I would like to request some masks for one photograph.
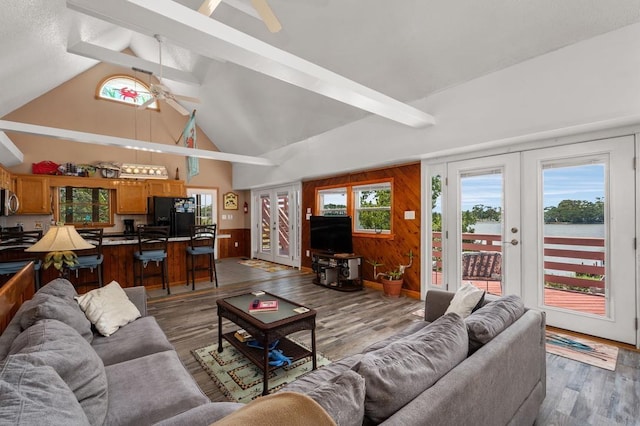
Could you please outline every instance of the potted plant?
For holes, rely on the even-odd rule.
[[[383,286],[383,291],[386,297],[399,297],[401,293],[403,282],[404,281],[403,277],[405,269],[412,265],[413,254],[411,250],[407,255],[410,260],[408,265],[399,265],[398,268],[384,272],[377,273],[377,267],[385,265],[383,263],[379,263],[373,260],[366,260],[374,267],[374,279],[379,279]]]

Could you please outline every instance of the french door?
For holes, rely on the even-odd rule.
[[[636,345],[635,200],[635,173],[634,169],[635,147],[633,135],[603,140],[524,152],[522,157],[524,186],[523,191],[523,262],[524,299],[526,304],[546,311],[548,324],[559,327]]]
[[[548,325],[637,345],[636,314],[638,301],[636,271],[636,174],[634,169],[635,143],[633,135],[453,162],[432,167],[430,179],[437,173],[442,175],[442,216],[432,221],[432,229],[442,222],[442,233],[433,232],[430,239],[432,258],[430,287],[455,290],[465,281],[491,293],[521,295],[527,306],[545,310]]]
[[[256,229],[255,238],[255,256],[259,259],[299,267],[300,262],[298,238],[299,232],[298,218],[299,204],[298,198],[299,191],[293,186],[286,186],[273,189],[258,191],[253,194],[255,208],[254,213],[257,218],[254,229]]]
[[[448,163],[447,169],[447,211],[454,214],[448,214],[446,229],[447,254],[446,259],[450,289],[458,288],[463,282],[469,282],[494,294],[520,293],[517,287],[520,281],[520,191],[519,154],[515,153]]]

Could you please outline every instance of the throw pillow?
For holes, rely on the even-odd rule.
[[[258,425],[263,426],[298,425],[312,424],[316,426],[335,426],[336,424],[320,405],[306,395],[293,392],[279,392],[256,399],[211,425],[216,426]]]
[[[453,312],[458,313],[463,319],[470,315],[473,310],[481,303],[486,292],[474,286],[470,283],[465,283],[457,290],[448,308],[445,313],[446,314]]]
[[[10,356],[35,365],[46,365],[52,367],[73,393],[92,425],[102,425],[106,417],[108,405],[107,380],[105,369],[101,360],[88,342],[84,339],[73,329],[60,321],[47,319],[38,322],[19,335],[12,344],[10,350]]]
[[[124,291],[116,281],[113,281],[106,286],[91,291],[76,298],[81,308],[85,313],[87,317],[100,333],[105,336],[109,336],[115,332],[121,327],[142,316],[137,308],[129,299]]]
[[[458,314],[452,313],[440,317],[428,326],[408,337],[390,344],[384,348],[365,354],[360,362],[357,372],[364,377],[366,393],[365,404],[365,415],[376,424],[382,422],[435,383],[439,379],[466,358],[468,350],[468,337],[464,321]]]
[[[487,343],[522,316],[525,309],[522,300],[517,295],[508,295],[491,302],[476,311],[465,319],[470,341],[470,354],[474,352],[482,346]]]
[[[74,299],[65,299],[48,295],[39,294],[33,299],[26,302],[27,306],[20,318],[20,323],[22,330],[26,330],[38,321],[46,319],[54,319],[63,322],[78,332],[87,342],[91,343],[93,339],[93,333],[91,329],[91,324]]]
[[[310,397],[324,408],[324,409],[335,421],[339,426],[361,426],[364,418],[365,388],[365,381],[363,377],[351,370],[344,371],[344,373],[306,393],[306,395]]]
[[[43,424],[54,425],[87,425],[90,423],[73,393],[52,367],[44,365],[36,365],[10,355],[0,366],[0,423],[10,425],[24,424],[29,425]]]

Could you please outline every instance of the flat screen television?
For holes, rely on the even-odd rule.
[[[311,249],[313,250],[331,253],[353,253],[352,240],[352,224],[351,217],[347,216],[311,216],[310,221],[310,241]]]

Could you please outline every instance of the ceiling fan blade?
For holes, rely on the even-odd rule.
[[[278,32],[283,28],[269,5],[266,0],[250,0],[253,6],[261,17],[270,31],[274,33]]]
[[[196,103],[200,103],[200,99],[192,97],[182,95],[172,94],[172,96],[175,100],[179,100],[187,102]]]
[[[145,102],[137,107],[137,109],[145,109],[150,105],[156,100],[155,97],[151,97]]]
[[[198,10],[198,12],[203,14],[207,16],[210,16],[218,6],[221,2],[221,0],[205,0],[202,4]]]
[[[169,97],[168,96],[165,100],[167,104],[174,108],[177,111],[181,114],[185,116],[190,114],[190,112],[183,107],[173,99]]]

